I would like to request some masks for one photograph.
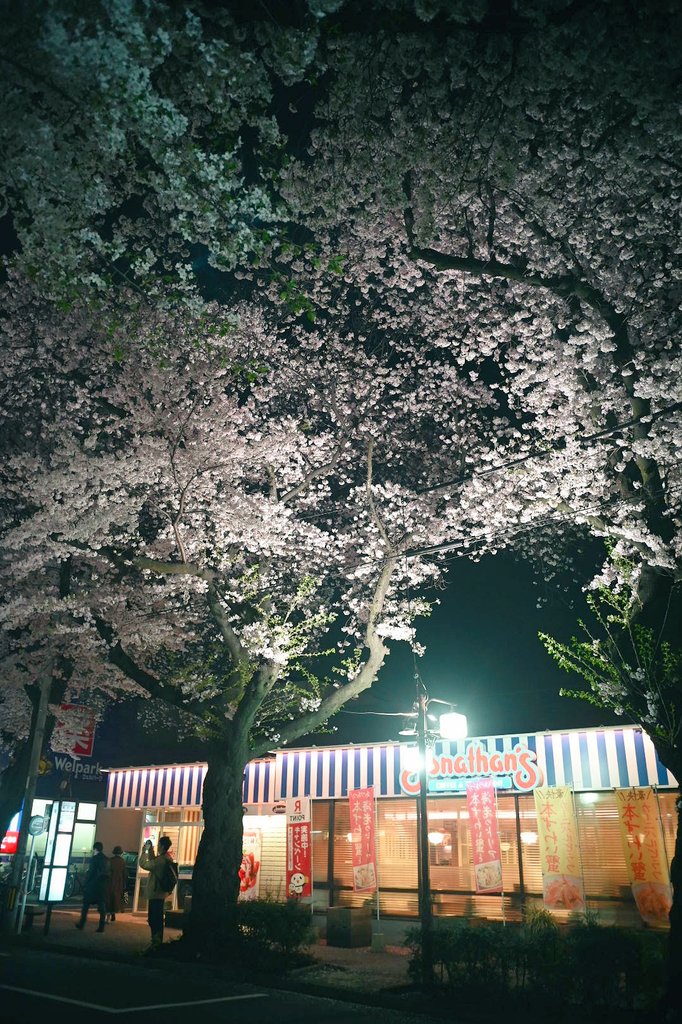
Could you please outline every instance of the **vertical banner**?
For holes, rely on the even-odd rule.
[[[243,832],[243,853],[241,866],[239,870],[240,885],[239,896],[240,901],[255,900],[259,897],[261,859],[262,855],[262,833],[260,829],[250,829]]]
[[[651,787],[616,789],[616,796],[621,837],[633,895],[639,914],[647,924],[666,924],[672,901],[672,891],[666,854],[656,797]]]
[[[288,898],[304,899],[312,897],[312,857],[311,800],[307,797],[286,799],[287,827],[287,858],[286,893]]]
[[[352,844],[353,888],[354,892],[373,892],[377,890],[375,839],[375,797],[374,786],[352,790],[348,794]]]
[[[534,793],[543,884],[543,901],[546,909],[553,910],[585,911],[585,902],[577,824],[572,789],[566,786],[535,789]]]
[[[500,845],[496,814],[495,791],[492,777],[466,781],[466,793],[476,890],[477,893],[501,893],[503,888]]]
[[[96,718],[94,712],[89,708],[81,705],[70,703],[62,703],[53,730],[51,744],[53,751],[58,751],[76,757],[92,757],[94,749],[94,741],[96,726]]]

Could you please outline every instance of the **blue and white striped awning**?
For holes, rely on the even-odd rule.
[[[638,727],[609,728],[474,738],[453,742],[444,741],[436,744],[435,753],[449,756],[464,755],[473,743],[490,753],[512,751],[520,745],[533,752],[539,769],[539,785],[554,786],[569,784],[578,792],[642,786],[653,786],[665,789],[677,788],[677,781],[661,764],[649,736]],[[347,796],[348,790],[373,785],[378,796],[387,797],[405,796],[400,785],[401,757],[407,745],[394,743],[279,751],[274,758],[250,762],[244,772],[243,799],[245,804],[271,805],[290,797],[337,798]],[[206,764],[110,770],[105,806],[112,808],[149,807],[200,807]]]
[[[207,769],[206,763],[157,767],[117,769],[109,771],[107,787],[106,806],[112,808],[201,807],[203,782]],[[245,768],[243,786],[243,801],[248,804],[267,804],[277,802],[276,790],[275,761],[271,760],[250,762]]]

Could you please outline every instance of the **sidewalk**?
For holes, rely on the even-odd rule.
[[[291,988],[316,994],[392,1007],[404,1003],[409,985],[407,949],[390,945],[378,953],[367,947],[346,949],[328,946],[321,938],[307,950],[316,962],[291,970],[286,976],[267,982],[273,987]],[[104,933],[97,933],[98,916],[94,907],[91,911],[84,931],[75,928],[79,913],[79,907],[59,907],[53,911],[48,934],[43,934],[44,918],[36,918],[31,928],[24,930],[21,936],[3,937],[4,941],[34,948],[121,961],[142,958],[149,945],[150,935],[145,916],[127,913],[117,916],[116,922],[107,924]],[[164,942],[172,942],[181,936],[181,930],[165,927]],[[149,961],[151,966],[159,961]]]

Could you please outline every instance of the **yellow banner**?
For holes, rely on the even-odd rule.
[[[642,919],[651,924],[663,924],[667,922],[672,900],[672,893],[667,859],[656,797],[651,786],[616,790],[619,821],[623,847],[634,899]]]
[[[581,861],[573,794],[570,786],[535,788],[534,793],[543,884],[543,901],[546,908],[552,910],[584,911],[585,903]]]

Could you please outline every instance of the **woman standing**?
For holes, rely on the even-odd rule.
[[[115,922],[116,914],[124,911],[124,899],[128,870],[126,863],[122,856],[123,850],[118,844],[113,850],[113,855],[109,863],[110,868],[107,883],[107,893],[106,906],[110,921]]]

